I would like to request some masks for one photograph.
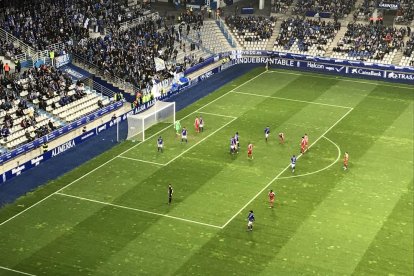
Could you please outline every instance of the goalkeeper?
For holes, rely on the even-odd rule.
[[[180,132],[182,128],[179,120],[176,120],[176,121],[174,126],[176,131],[176,135],[178,135],[179,137],[180,133]]]

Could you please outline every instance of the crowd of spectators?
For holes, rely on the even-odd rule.
[[[396,23],[407,23],[411,22],[414,18],[414,4],[412,0],[397,0],[399,1],[394,0],[394,2],[399,3],[399,8],[397,12],[396,21]]]
[[[183,37],[193,30],[192,26],[196,27],[202,24],[202,16],[189,13],[180,16],[182,22],[177,28],[174,24],[168,25],[163,17],[155,21],[149,19],[143,22],[139,25],[124,31],[111,33],[102,38],[101,37],[84,39],[73,48],[73,52],[78,56],[95,65],[102,69],[107,74],[119,77],[128,82],[141,89],[147,88],[155,82],[172,77],[171,71],[184,70],[190,65],[193,65],[199,61],[190,53],[196,49],[194,45],[185,44]],[[157,71],[155,65],[154,58],[159,58],[166,62],[166,69]],[[177,63],[177,56],[179,51],[184,52],[185,57],[183,63]]]
[[[292,5],[293,1],[294,0],[276,0],[272,3],[271,8],[272,12],[275,13],[286,13],[291,5]]]
[[[358,20],[358,19],[362,20],[366,20],[370,18],[374,11],[377,7],[377,0],[363,0],[363,1],[355,11],[354,10],[353,17],[354,21]]]
[[[248,16],[244,17],[240,16],[230,16],[225,19],[228,26],[237,33],[240,37],[244,37],[244,41],[259,41],[264,39],[268,39],[272,36],[273,32],[274,25],[277,19],[273,17],[267,18],[260,16],[254,17],[256,16]]]
[[[0,93],[0,135],[5,141],[13,133],[12,129],[18,124],[25,133],[26,138],[30,141],[39,133],[41,127],[36,127],[36,116],[38,115],[33,109],[29,109],[26,100],[18,97],[18,93],[16,85],[18,81],[12,77],[5,77],[1,76]],[[33,126],[33,131],[28,129]]]
[[[34,104],[38,104],[40,109],[46,110],[47,104],[47,100],[59,97],[58,103],[61,107],[69,103],[77,100],[85,96],[83,85],[80,83],[76,85],[75,93],[70,93],[72,82],[71,78],[66,74],[52,66],[43,65],[38,68],[32,68],[24,72],[20,77],[21,80],[16,82],[16,90],[20,92],[27,91],[27,99]],[[53,109],[57,107],[55,102],[53,102],[52,107]]]
[[[11,33],[31,46],[37,49],[43,50],[49,45],[56,43],[71,41],[72,39],[76,41],[89,36],[89,26],[97,25],[99,31],[106,27],[119,27],[119,23],[141,16],[145,10],[126,8],[117,1],[103,0],[32,0],[24,1],[26,5],[17,5],[3,9],[0,15],[0,27]]]
[[[317,45],[317,47],[322,47],[323,45],[327,45],[329,40],[334,38],[335,34],[339,30],[341,26],[339,22],[329,22],[317,20],[307,19],[302,19],[297,17],[295,18],[290,18],[286,19],[282,22],[280,31],[278,37],[275,42],[275,46],[282,46],[286,50],[290,49],[292,45],[296,42],[300,51],[308,51],[312,45]]]
[[[329,13],[331,17],[336,18],[341,18],[347,15],[351,12],[355,5],[356,0],[298,0],[294,9],[293,10],[294,14],[300,15],[304,15],[308,13],[316,14],[325,13]]]
[[[370,24],[350,23],[344,37],[340,39],[337,46],[332,51],[346,53],[352,57],[357,57],[362,60],[371,59],[382,60],[385,54],[389,53],[395,49],[400,49],[405,45],[403,40],[408,30],[404,27],[398,28],[390,26],[386,26],[380,21],[372,22],[371,20]]]
[[[0,56],[4,56],[13,60],[16,56],[22,54],[23,52],[20,48],[15,46],[13,43],[0,40]]]
[[[146,87],[146,84],[150,82],[152,76],[156,75],[154,57],[158,57],[164,60],[168,60],[172,56],[179,52],[174,50],[175,37],[170,30],[158,31],[161,27],[161,22],[155,22],[151,20],[146,20],[143,24],[121,32],[109,34],[103,38],[99,37],[94,39],[90,38],[82,41],[73,49],[74,53],[103,69],[106,74],[115,75],[139,87]]]

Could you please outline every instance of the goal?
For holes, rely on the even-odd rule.
[[[129,115],[127,118],[128,130],[127,136],[127,140],[138,140],[145,141],[145,134],[147,129],[154,125],[159,123],[174,124],[175,122],[175,102],[167,102],[157,101],[154,105],[147,110],[141,113],[133,115]]]

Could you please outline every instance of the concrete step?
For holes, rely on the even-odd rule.
[[[278,18],[278,19],[275,24],[273,31],[273,33],[271,37],[266,45],[266,50],[270,51],[273,50],[273,47],[276,40],[280,32],[280,28],[282,23],[284,19]]]
[[[339,40],[343,38],[347,30],[347,24],[342,23],[341,26],[340,30],[337,33],[326,52],[324,56],[329,57],[331,56],[333,52],[333,48],[336,47],[337,47],[337,42],[338,44]]]

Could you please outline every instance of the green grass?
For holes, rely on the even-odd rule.
[[[189,143],[181,143],[171,127],[163,130],[163,124],[149,129],[144,143],[125,142],[0,210],[0,221],[10,220],[0,226],[0,275],[19,275],[6,268],[37,275],[257,275],[413,275],[413,87],[377,82],[339,78],[287,71],[262,72],[257,68],[176,114],[182,125],[189,129]],[[299,153],[300,136],[308,134],[312,145],[309,152],[299,158],[295,175],[288,168],[290,156]],[[241,150],[237,155],[229,154],[229,139],[237,130],[240,134]],[[246,216],[249,209],[254,209],[257,219],[253,232],[246,232]],[[198,114],[206,120],[205,132],[196,134],[193,129],[193,120]],[[267,194],[271,188],[276,192],[277,198],[274,209],[268,209]],[[167,184],[172,183],[175,190],[173,204],[167,205]],[[350,155],[350,170],[342,170],[342,156],[346,150]],[[165,139],[164,153],[156,152],[156,139],[159,134]],[[248,141],[254,143],[254,160],[247,160],[246,149]],[[270,141],[265,143],[263,129],[268,125],[272,128]],[[288,139],[284,145],[278,144],[277,133],[283,131]]]

